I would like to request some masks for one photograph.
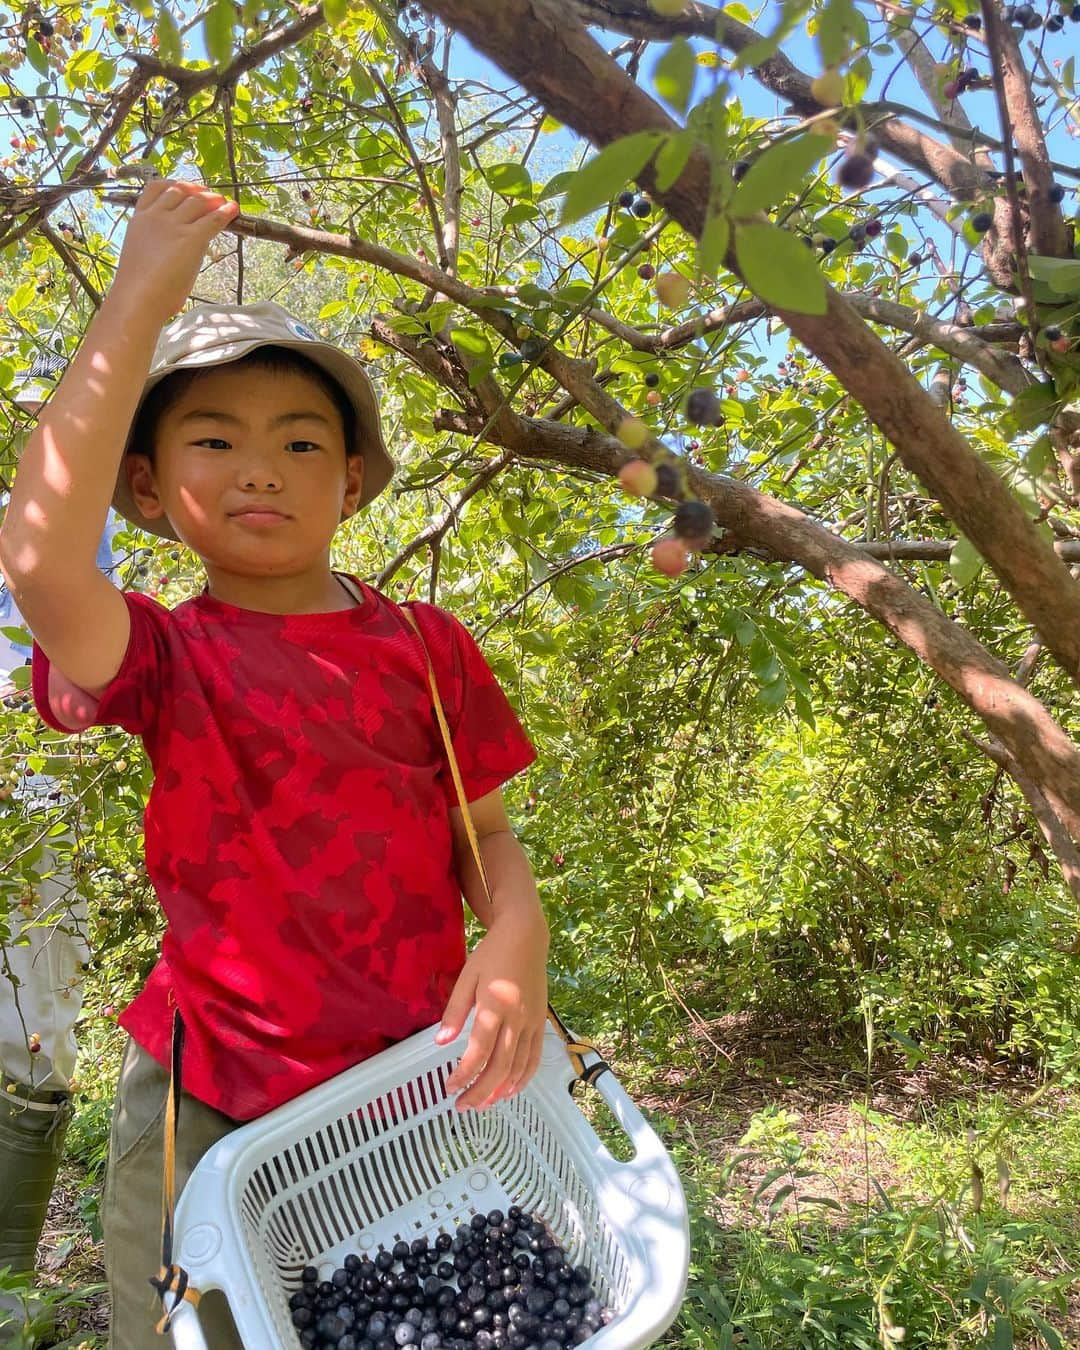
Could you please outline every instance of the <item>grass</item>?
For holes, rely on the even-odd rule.
[[[814,1045],[721,1021],[695,1055],[678,1055],[659,1083],[655,1072],[637,1075],[633,1094],[651,1107],[684,1179],[692,1216],[693,1263],[689,1296],[665,1343],[691,1350],[741,1345],[779,1350],[825,1347],[1060,1348],[1080,1345],[1080,1094],[1057,1091],[1023,1076],[1004,1077],[958,1059],[902,1069],[883,1061],[868,1076],[858,1047]]]
[[[692,1262],[688,1298],[662,1344],[682,1350],[794,1350],[967,1349],[1065,1350],[1080,1343],[1080,1094],[1040,1086],[1030,1077],[1001,1075],[955,1058],[910,1069],[884,1060],[868,1076],[857,1047],[803,1042],[795,1031],[757,1028],[726,1018],[674,1048],[662,1067],[640,1055],[612,1058],[620,1078],[660,1131],[684,1182],[691,1214]],[[84,1288],[102,1277],[93,1193],[107,1136],[107,1076],[103,1072],[81,1110],[40,1254],[45,1288]],[[68,1345],[101,1348],[108,1315],[102,1294],[84,1297]],[[626,1143],[594,1092],[578,1091],[579,1100],[617,1156],[626,1156]]]

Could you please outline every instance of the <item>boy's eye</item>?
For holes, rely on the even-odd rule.
[[[302,440],[289,442],[290,447],[303,447],[301,452],[306,453],[309,449],[316,450],[319,448],[316,442]],[[195,444],[202,445],[208,444],[213,442],[220,446],[228,447],[229,443],[221,438],[203,438]]]

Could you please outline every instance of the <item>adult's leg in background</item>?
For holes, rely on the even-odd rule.
[[[48,844],[35,866],[36,884],[26,883],[20,901],[7,917],[7,936],[0,946],[0,1265],[27,1272],[32,1271],[36,1247],[43,1227],[71,1113],[69,1088],[74,1071],[76,1051],[74,1029],[82,1004],[82,972],[90,954],[85,939],[86,905],[59,859],[67,855],[58,842],[59,857]]]

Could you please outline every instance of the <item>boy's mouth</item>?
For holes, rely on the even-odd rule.
[[[236,512],[229,513],[231,519],[250,525],[270,525],[284,522],[289,519],[286,515],[272,508],[252,507]]]

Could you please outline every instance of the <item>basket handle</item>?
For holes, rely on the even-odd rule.
[[[608,1073],[593,1084],[604,1099],[617,1123],[634,1148],[634,1157],[625,1163],[612,1158],[612,1164],[627,1176],[627,1187],[632,1186],[635,1178],[647,1184],[645,1195],[637,1197],[639,1203],[648,1205],[652,1217],[666,1225],[673,1225],[668,1235],[672,1244],[665,1258],[674,1262],[687,1256],[689,1239],[686,1216],[686,1201],[681,1181],[670,1157],[659,1137],[612,1072]],[[681,1240],[674,1230],[676,1223],[681,1228]]]
[[[402,613],[419,640],[425,659],[429,686],[435,711],[471,849],[490,909],[494,912],[494,901],[481,855],[478,839],[466,796],[443,705],[440,697],[431,657],[417,621],[410,611],[401,606]],[[576,1076],[591,1082],[608,1067],[593,1044],[571,1034],[549,1003],[547,1016],[564,1042]],[[587,1069],[583,1057],[587,1053],[597,1054],[600,1062]]]
[[[191,1303],[177,1300],[171,1310],[170,1326],[174,1350],[209,1350],[196,1309]],[[167,1293],[165,1302],[168,1311],[168,1302],[175,1297]]]

